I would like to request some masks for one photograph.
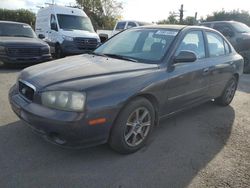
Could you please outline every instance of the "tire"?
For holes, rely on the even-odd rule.
[[[155,111],[153,105],[146,99],[142,97],[136,98],[127,105],[125,107],[118,116],[118,117],[113,126],[110,137],[109,142],[110,147],[114,150],[122,154],[127,154],[135,152],[144,146],[147,140],[153,129],[154,124],[155,120]]]
[[[248,58],[244,58],[244,67],[243,72],[248,74],[249,72],[250,74],[250,62]]]
[[[238,80],[235,76],[234,77],[230,79],[226,85],[226,86],[221,96],[215,99],[215,101],[218,105],[225,106],[229,105],[233,99],[236,91],[237,90]]]
[[[59,44],[57,44],[55,48],[55,51],[54,58],[59,59],[59,58],[63,58],[64,56],[63,52]]]

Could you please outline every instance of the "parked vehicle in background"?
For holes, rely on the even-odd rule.
[[[209,27],[217,30],[223,34],[231,43],[239,54],[241,54],[244,58],[244,72],[246,73],[250,73],[250,28],[246,25],[240,22],[232,21],[215,21],[211,22],[205,22],[200,24],[200,25]]]
[[[49,5],[48,7],[42,8],[38,11],[37,15],[36,20],[35,30],[39,38],[44,39],[50,46],[52,52],[57,59],[66,55],[80,54],[86,52],[94,50],[98,46],[100,42],[100,38],[94,30],[91,21],[82,9],[67,7],[60,6],[56,5]]]
[[[131,153],[137,151],[145,144],[153,129],[160,119],[174,114],[183,110],[214,99],[216,103],[225,106],[230,104],[236,91],[239,78],[243,70],[243,59],[220,33],[210,28],[187,26],[170,25],[166,26],[146,26],[129,29],[116,35],[100,46],[91,54],[85,54],[66,58],[53,62],[30,67],[22,71],[17,79],[17,83],[10,89],[9,96],[10,103],[14,112],[31,127],[50,141],[63,146],[91,146],[108,142],[113,149],[122,153]]]
[[[16,64],[33,64],[42,62],[47,61],[51,59],[50,49],[47,43],[38,38],[33,30],[30,25],[24,23],[5,21],[0,21],[0,59],[5,65]]]
[[[149,25],[152,25],[152,23],[143,22],[130,20],[120,20],[122,21],[118,21],[115,26],[113,30],[98,30],[97,32],[99,35],[102,43],[106,41],[107,39],[120,32],[126,29],[128,29],[134,27]]]

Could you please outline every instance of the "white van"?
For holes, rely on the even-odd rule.
[[[51,47],[51,52],[57,59],[66,55],[79,54],[86,52],[94,50],[98,46],[100,42],[100,38],[95,31],[89,18],[82,9],[67,7],[60,6],[56,5],[49,5],[48,7],[42,8],[38,11],[36,19],[35,31],[38,37],[45,40]]]

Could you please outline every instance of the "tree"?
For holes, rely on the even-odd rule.
[[[183,22],[184,25],[195,25],[197,21],[196,21],[195,17],[189,16],[185,18]]]
[[[249,27],[250,25],[250,15],[247,11],[243,11],[235,10],[227,12],[224,10],[216,12],[214,12],[213,15],[209,15],[206,19],[205,21],[219,21],[232,20],[241,22],[247,24]]]
[[[30,26],[34,26],[36,17],[34,13],[28,10],[22,9],[16,10],[0,9],[0,20],[13,21],[26,23],[32,25]]]
[[[109,29],[113,29],[114,26],[116,21],[121,18],[122,3],[118,2],[115,0],[76,0],[77,4],[81,7],[83,8],[86,13],[90,18],[95,28]]]
[[[157,24],[177,24],[180,22],[175,18],[178,17],[174,12],[170,12],[168,18],[163,20],[158,21]]]

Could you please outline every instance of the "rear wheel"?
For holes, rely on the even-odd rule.
[[[250,73],[250,62],[248,58],[244,58],[244,67],[243,72],[246,73]]]
[[[122,111],[118,117],[115,123],[111,133],[109,144],[111,148],[120,153],[126,154],[135,152],[136,151],[143,147],[151,132],[154,124],[155,118],[155,113],[153,105],[145,98],[140,97],[130,102]]]
[[[215,102],[220,105],[225,106],[229,105],[233,99],[236,91],[237,90],[238,80],[235,76],[231,79],[230,79],[225,88],[222,94],[219,98],[215,99]]]

